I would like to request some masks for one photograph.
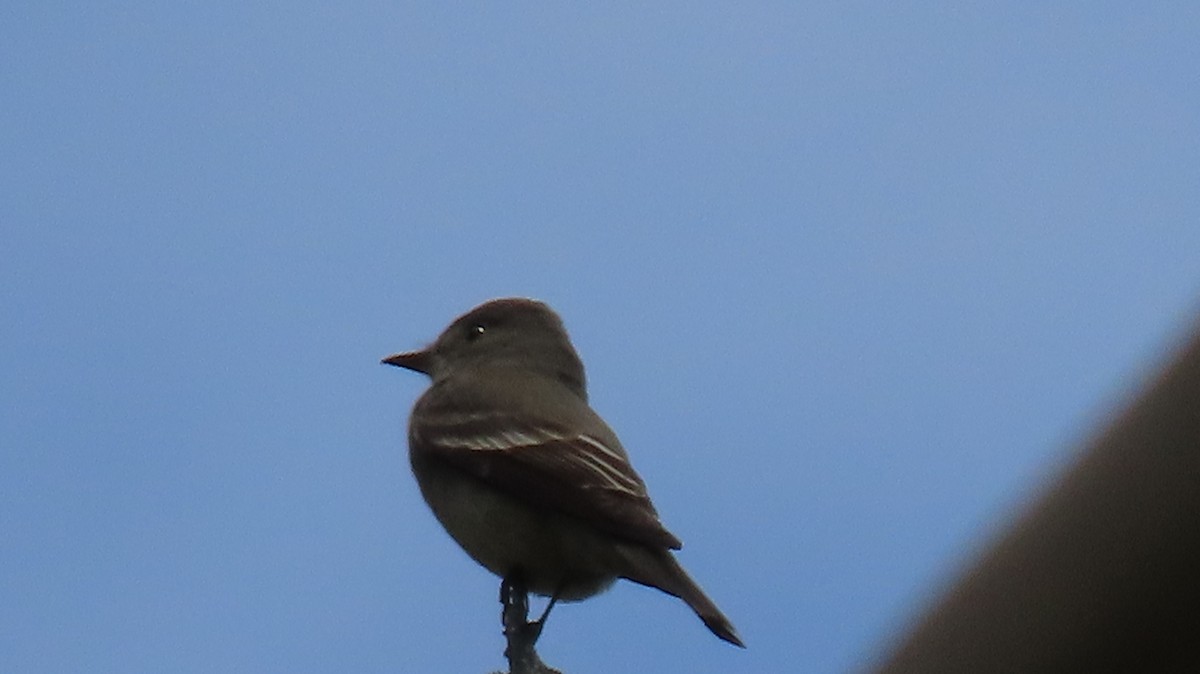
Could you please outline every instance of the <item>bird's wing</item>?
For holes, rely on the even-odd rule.
[[[512,415],[498,412],[453,413],[422,415],[421,422],[410,429],[410,445],[414,451],[442,460],[515,497],[541,507],[578,517],[606,533],[655,547],[679,549],[682,543],[662,525],[641,481],[620,445],[586,433],[572,432],[549,423],[521,420]]]

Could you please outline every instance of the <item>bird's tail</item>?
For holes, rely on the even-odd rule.
[[[625,549],[629,567],[621,576],[629,580],[659,589],[685,601],[716,636],[734,645],[746,648],[730,621],[687,573],[669,550],[655,550],[638,546]]]

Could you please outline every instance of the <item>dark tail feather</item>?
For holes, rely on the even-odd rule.
[[[739,647],[746,648],[729,620],[678,563],[671,552],[666,550],[654,550],[640,547],[627,549],[626,557],[632,567],[622,576],[637,583],[657,588],[686,602],[712,632],[720,638]]]

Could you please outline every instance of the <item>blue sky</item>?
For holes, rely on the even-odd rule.
[[[621,435],[669,527],[686,542],[680,558],[735,622],[750,648],[742,652],[714,639],[679,601],[627,583],[596,599],[556,609],[539,650],[568,674],[620,671],[845,671],[863,663],[1151,371],[1191,321],[1200,292],[1200,87],[1200,13],[1192,3],[1011,3],[989,8],[870,3],[596,5],[129,3],[19,3],[0,10],[0,369],[0,670],[16,672],[485,672],[502,667],[495,579],[467,559],[429,515],[408,472],[403,425],[424,380],[377,363],[384,354],[425,344],[454,316],[493,296],[541,297],[560,311],[588,367],[593,404]]]

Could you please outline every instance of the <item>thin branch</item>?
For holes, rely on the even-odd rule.
[[[536,653],[535,644],[542,631],[542,620],[532,622],[528,621],[528,592],[523,579],[515,575],[501,582],[500,600],[503,608],[501,617],[507,644],[504,654],[509,663],[509,674],[561,674],[563,673],[546,665]]]

